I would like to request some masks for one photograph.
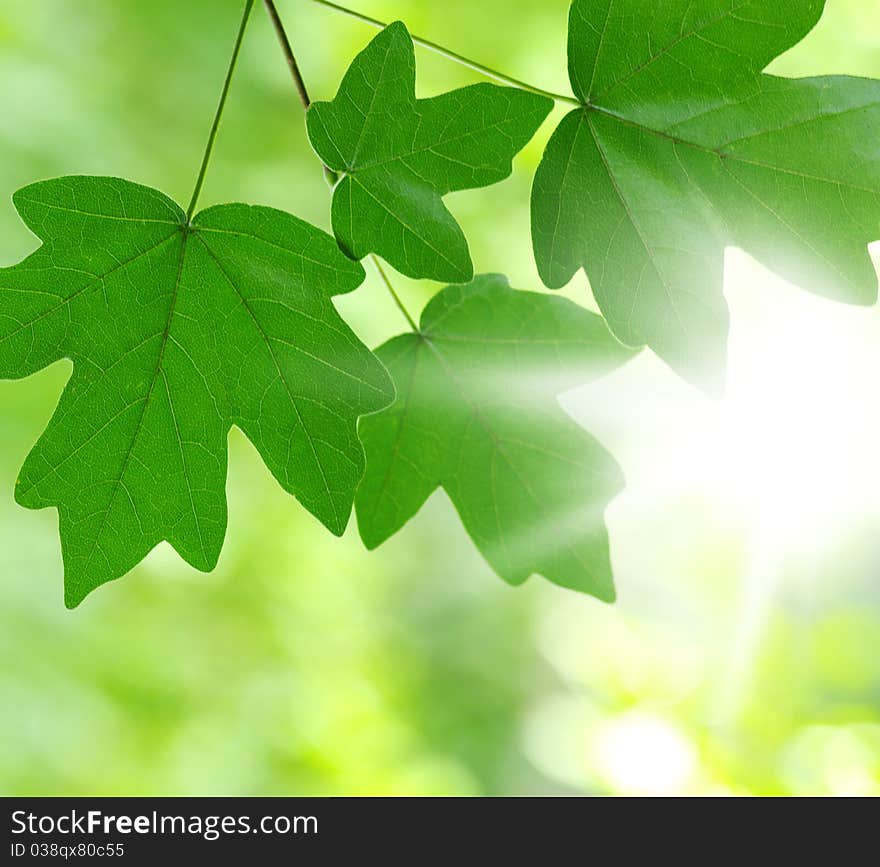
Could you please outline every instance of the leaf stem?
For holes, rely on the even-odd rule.
[[[392,284],[376,255],[371,253],[370,258],[375,268],[393,299],[396,305],[407,321],[414,333],[419,333],[419,329],[415,321],[408,311]]]
[[[510,76],[455,52],[427,39],[411,34],[412,42],[433,51],[453,61],[469,68],[487,77],[502,83],[552,99],[556,101],[578,106],[583,105],[578,99],[541,88]],[[379,28],[386,27],[387,23],[367,15],[327,0],[312,0],[312,2]]]
[[[307,111],[311,103],[306,86],[290,42],[273,0],[264,0],[264,4],[274,28],[295,84],[303,109]],[[369,256],[383,283],[393,299],[396,305],[414,332],[418,333],[419,329],[415,321],[408,311],[380,263],[378,258],[372,252]],[[331,189],[339,182],[337,173],[323,164],[324,175]]]
[[[217,109],[214,118],[193,193],[187,211],[187,223],[191,222],[198,202],[213,149],[223,111],[247,26],[254,0],[246,0],[242,17]]]
[[[308,111],[311,103],[308,91],[290,42],[273,0],[264,0],[264,4],[284,55],[304,111]],[[322,163],[323,172],[328,184],[332,188],[338,181],[338,174],[328,166]]]

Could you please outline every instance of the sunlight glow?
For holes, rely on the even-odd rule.
[[[628,490],[619,501],[631,508],[666,508],[677,499],[698,497],[710,509],[734,515],[755,530],[766,530],[783,549],[821,544],[861,515],[880,509],[880,316],[877,308],[854,307],[820,298],[782,281],[739,250],[727,250],[724,289],[731,311],[727,390],[722,400],[712,400],[679,379],[647,351],[620,372],[563,398],[566,409],[616,454],[627,475]]]
[[[655,587],[662,582],[673,611],[681,609],[699,588],[681,583],[699,572],[701,581],[736,580],[721,617],[726,638],[725,670],[717,680],[714,724],[731,723],[751,687],[755,663],[783,583],[803,585],[802,597],[823,574],[838,582],[848,575],[815,565],[880,519],[880,312],[816,297],[780,279],[742,252],[728,249],[725,262],[725,293],[731,312],[727,393],[720,400],[712,400],[682,381],[649,352],[595,385],[569,393],[563,400],[566,409],[616,455],[626,475],[627,488],[608,510],[614,567],[624,603],[627,587]]]
[[[613,719],[601,727],[594,743],[593,761],[597,769],[614,790],[628,795],[676,795],[684,792],[697,764],[696,752],[688,738],[671,723],[651,713],[640,711],[632,711]]]
[[[804,535],[839,525],[876,498],[880,412],[877,381],[880,357],[876,319],[863,309],[843,307],[809,296],[795,303],[790,290],[742,253],[728,253],[727,280],[734,288],[765,284],[771,299],[754,328],[732,328],[730,350],[730,376],[728,392],[718,409],[718,440],[729,459],[720,466],[726,489],[737,492],[763,527],[787,544],[805,542]],[[856,323],[853,312],[865,321]]]

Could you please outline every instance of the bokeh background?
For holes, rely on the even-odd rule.
[[[0,790],[4,794],[773,794],[880,794],[880,311],[838,307],[783,283],[734,249],[726,260],[726,292],[733,316],[729,396],[713,402],[680,381],[648,353],[600,383],[564,396],[563,405],[618,456],[630,485],[607,512],[620,600],[610,607],[534,579],[514,590],[493,575],[470,544],[446,496],[439,492],[401,533],[374,553],[365,552],[353,527],[338,541],[279,489],[241,434],[231,435],[229,536],[217,571],[202,576],[162,546],[127,578],[100,589],[73,613],[64,609],[56,514],[20,510],[12,496],[17,470],[47,420],[70,370],[63,362],[24,382],[0,382]],[[0,1],[0,262],[11,265],[35,246],[10,204],[12,191],[33,180],[65,173],[118,174],[188,199],[240,14],[239,0],[45,0],[37,4]],[[327,228],[330,202],[273,34],[258,3],[201,203],[237,200],[279,206]],[[565,89],[565,0],[350,0],[357,7],[546,88]],[[553,122],[549,120],[503,184],[446,200],[467,230],[477,270],[506,272],[515,287],[539,289],[529,243],[528,186]],[[880,76],[880,11],[875,0],[832,0],[817,31],[773,66],[781,74],[843,73]],[[303,0],[278,0],[314,98],[330,98],[353,55],[375,34],[371,28]],[[402,329],[399,315],[373,275],[339,307],[369,345]],[[418,49],[420,96],[480,80],[472,72]],[[395,278],[410,307],[417,310],[438,286]],[[592,307],[587,281],[581,276],[565,292]]]

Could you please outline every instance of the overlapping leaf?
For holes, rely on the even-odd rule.
[[[22,378],[61,358],[73,359],[73,373],[49,426],[26,461],[16,487],[17,501],[30,508],[58,507],[65,568],[66,602],[74,606],[94,587],[123,574],[164,538],[193,566],[207,571],[215,565],[226,530],[226,436],[234,423],[252,440],[277,480],[337,535],[344,531],[365,459],[355,431],[358,416],[384,407],[394,396],[386,372],[337,315],[331,297],[355,289],[363,279],[362,267],[343,256],[331,237],[289,215],[265,208],[229,204],[205,210],[189,225],[180,207],[159,192],[123,180],[73,176],[36,184],[18,191],[14,202],[23,220],[45,243],[21,264],[0,270],[0,377]]]
[[[498,574],[514,585],[537,573],[560,585],[581,590],[608,601],[614,598],[603,509],[624,485],[617,464],[604,448],[562,411],[555,396],[619,366],[632,354],[611,336],[601,318],[560,297],[511,290],[501,275],[480,275],[469,285],[446,287],[422,312],[420,333],[400,335],[376,350],[397,384],[397,402],[381,413],[361,419],[359,430],[367,455],[367,471],[355,498],[361,536],[370,549],[381,543],[411,518],[439,485],[445,488],[471,537]]]
[[[722,293],[722,262],[725,245],[738,245],[804,288],[848,303],[869,304],[876,300],[877,279],[865,247],[880,236],[880,81],[837,76],[794,80],[761,74],[768,63],[803,38],[820,18],[824,4],[819,0],[574,0],[569,21],[569,72],[573,91],[583,105],[565,117],[551,139],[535,180],[532,201],[533,241],[540,274],[548,287],[562,287],[581,266],[587,271],[596,298],[613,331],[628,345],[649,345],[682,375],[714,390],[723,378],[728,316]]]
[[[308,132],[313,146],[326,165],[343,175],[333,192],[332,215],[334,232],[343,248],[355,258],[377,252],[404,275],[458,283],[471,279],[473,270],[464,234],[441,200],[447,192],[491,185],[510,175],[512,157],[527,143],[553,106],[549,99],[516,89],[478,84],[425,100],[415,98],[415,61],[412,41],[404,24],[397,22],[387,27],[354,59],[333,102],[314,103],[308,111]]]

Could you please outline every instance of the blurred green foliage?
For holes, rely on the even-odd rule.
[[[98,591],[75,613],[64,610],[56,515],[16,508],[11,493],[21,462],[47,420],[70,370],[64,362],[24,382],[0,384],[0,703],[0,790],[4,794],[203,794],[880,793],[880,502],[827,494],[828,519],[820,528],[767,526],[750,508],[722,508],[725,492],[694,462],[657,480],[657,465],[708,405],[646,354],[621,375],[577,393],[565,406],[619,456],[631,486],[608,512],[621,601],[612,608],[536,580],[514,591],[495,578],[474,550],[442,492],[400,534],[374,553],[365,553],[353,527],[338,541],[278,488],[250,445],[235,431],[231,439],[229,532],[218,570],[208,576],[192,571],[163,546],[129,576]],[[119,174],[185,200],[191,189],[239,15],[237,0],[114,2],[108,0],[48,0],[0,5],[0,260],[12,264],[34,247],[9,203],[12,191],[36,179],[67,173]],[[330,198],[304,133],[302,115],[266,18],[257,8],[202,203],[236,200],[279,206],[327,229]],[[353,1],[358,7],[546,88],[565,88],[565,0]],[[552,121],[518,159],[513,177],[492,189],[450,195],[448,202],[467,233],[477,271],[505,271],[515,286],[538,288],[529,239],[528,189]],[[875,0],[834,0],[818,30],[773,67],[780,74],[843,73],[880,76],[880,17]],[[343,70],[375,31],[302,0],[281,0],[280,7],[314,98],[332,98]],[[772,296],[788,315],[820,316],[826,347],[880,343],[877,311],[837,312],[747,270],[729,294],[741,343],[750,348]],[[374,346],[403,327],[397,312],[373,276],[339,307],[364,340]],[[418,50],[420,97],[477,80],[470,71]],[[438,288],[395,278],[415,310]],[[579,276],[565,293],[591,307],[586,281]],[[831,381],[810,394],[814,404],[840,387]],[[827,442],[832,457],[847,445]]]

